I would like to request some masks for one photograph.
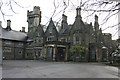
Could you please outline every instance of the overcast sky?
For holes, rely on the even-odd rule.
[[[3,0],[4,2],[4,4],[2,8],[3,12],[7,14],[8,15],[10,16],[5,16],[5,20],[6,20],[10,19],[11,21],[11,26],[13,30],[17,30],[17,31],[21,30],[21,29],[23,26],[26,27],[26,32],[28,27],[27,22],[27,10],[33,11],[31,10],[33,10],[33,6],[40,6],[40,8],[42,12],[42,20],[41,24],[45,25],[48,22],[54,11],[54,7],[53,2],[55,0],[23,0],[25,1],[21,0],[15,0],[17,3],[24,7],[24,8],[21,7],[16,5],[15,3],[12,3],[13,9],[16,13],[16,14],[9,10],[10,8],[6,6],[9,4],[5,3],[10,0]],[[68,24],[73,24],[74,20],[75,20],[76,12],[75,8],[80,4],[79,0],[71,0],[72,3],[69,3],[69,7],[67,8],[65,13],[68,17]],[[60,6],[61,7],[57,8],[57,12],[54,14],[57,15],[53,17],[53,21],[60,21],[58,20],[62,17],[62,13],[64,12],[59,13],[59,11],[60,11],[64,8],[62,0],[56,0],[56,5],[59,4]],[[99,27],[103,28],[102,29],[102,30],[109,26],[116,24],[118,21],[118,16],[115,16],[113,17],[105,24]],[[115,35],[115,33],[116,33],[118,29],[117,28],[119,27],[115,26],[117,27],[109,28],[103,31],[103,32],[107,33],[111,33],[113,37],[113,39],[117,39],[118,38],[118,34]],[[83,21],[88,23],[92,22],[93,25],[94,23],[94,15],[93,15],[87,19],[85,18],[88,14],[87,13],[82,11],[82,13],[81,13]],[[0,21],[2,21],[2,25],[5,29],[7,23],[3,19],[1,13],[0,15]],[[104,13],[103,12],[101,16],[99,16],[99,23],[101,24],[106,14]],[[101,13],[97,13],[98,16]]]

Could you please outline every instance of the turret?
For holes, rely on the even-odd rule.
[[[40,15],[40,7],[38,6],[34,6],[33,10],[33,14]]]
[[[35,6],[33,9],[34,19],[34,26],[38,26],[40,24],[41,20],[41,14],[40,7],[39,6]]]
[[[31,36],[33,35],[37,27],[40,25],[41,21],[41,14],[40,7],[38,6],[34,6],[33,11],[29,11],[28,9],[27,13],[27,17],[28,27],[28,35]]]
[[[41,14],[40,7],[38,6],[34,6],[33,11],[29,11],[28,9],[27,13],[27,17],[28,27],[32,25],[32,28],[34,26],[38,26],[41,22]]]

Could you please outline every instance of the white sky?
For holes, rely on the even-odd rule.
[[[0,16],[0,21],[2,21],[2,26],[5,28],[7,24],[6,21],[6,20],[10,19],[11,21],[11,26],[13,30],[17,30],[17,31],[21,30],[21,29],[23,26],[26,27],[26,32],[28,27],[27,24],[27,10],[33,11],[31,10],[33,10],[33,6],[40,6],[42,13],[42,20],[41,24],[44,24],[45,25],[49,20],[52,14],[53,14],[54,8],[53,1],[55,0],[23,0],[25,1],[21,0],[14,0],[19,4],[25,8],[22,8],[13,3],[13,7],[14,11],[18,14],[11,13],[13,12],[8,9],[10,8],[8,8],[6,3],[4,3],[4,6],[2,8],[3,12],[4,12],[9,15],[13,15],[11,16],[5,16],[5,22],[3,19],[1,13]],[[68,17],[68,24],[73,24],[73,23],[75,19],[76,13],[75,7],[79,5],[79,0],[70,0],[74,3],[73,4],[76,6],[74,7],[71,3],[71,6],[70,4],[65,13]],[[117,23],[118,21],[118,16],[115,16],[111,18],[107,23],[102,26],[99,26],[103,29],[104,29],[109,26],[111,26]],[[114,35],[117,31],[118,26],[117,28],[117,26],[113,28],[109,28],[102,32],[109,33],[111,33],[113,37],[112,39],[116,39],[118,38],[118,34]],[[63,5],[62,2],[59,2],[63,0],[56,0],[56,3],[60,4],[60,6],[57,10],[56,15],[61,9],[65,8],[61,5]],[[53,17],[53,21],[58,21],[59,19],[59,17],[60,19],[62,15],[61,15],[63,13],[58,14],[57,16]],[[94,23],[94,15],[90,17],[89,17],[87,21],[88,23],[92,22],[93,25]],[[99,23],[101,24],[106,14],[104,13],[103,15],[99,16]],[[83,12],[81,13],[83,21],[87,22],[86,21],[84,18],[87,16],[86,12],[81,11]],[[6,2],[9,0],[4,0],[2,1]],[[98,13],[97,15],[99,15]]]

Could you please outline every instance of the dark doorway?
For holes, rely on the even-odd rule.
[[[53,47],[48,47],[47,50],[47,60],[53,60]]]
[[[89,46],[89,60],[87,61],[94,62],[96,61],[96,48],[94,43],[90,43]]]
[[[62,47],[58,47],[57,49],[58,49],[57,57],[57,61],[64,61],[65,59],[65,51],[66,49]]]

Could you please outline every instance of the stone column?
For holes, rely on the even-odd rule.
[[[66,46],[65,58],[65,61],[67,61],[68,53],[68,46]]]
[[[55,61],[55,56],[56,58],[55,53],[56,55],[56,50],[57,49],[53,48],[53,61]]]
[[[58,58],[59,60],[57,52],[57,44],[55,44],[54,49],[55,47],[54,51],[55,49],[54,53],[55,51],[54,55],[55,53],[55,60],[58,61],[59,61]]]
[[[97,49],[96,54],[97,61],[100,62],[101,60],[101,53],[100,49]]]
[[[43,48],[42,55],[43,59],[46,60],[47,56],[47,48],[45,44]]]
[[[46,44],[45,51],[45,57],[47,61],[48,58],[48,48]]]

